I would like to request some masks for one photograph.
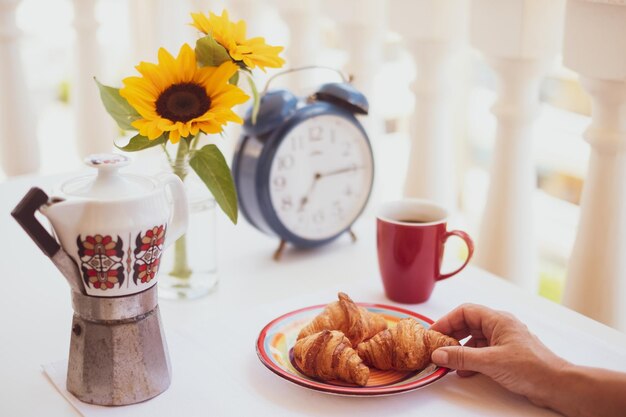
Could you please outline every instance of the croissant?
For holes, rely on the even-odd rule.
[[[324,380],[330,380],[337,379],[362,386],[366,384],[369,377],[369,368],[363,364],[361,359],[352,347],[348,338],[339,331],[324,330],[318,333],[313,334],[297,341],[294,347],[294,359],[296,364],[304,374]]]
[[[325,330],[340,330],[350,341],[352,346],[355,347],[361,342],[370,338],[381,331],[387,328],[387,322],[382,316],[368,311],[364,307],[359,307],[344,293],[340,292],[338,295],[339,301],[328,304],[323,311],[301,330],[297,338],[298,340],[315,333]]]
[[[440,347],[459,345],[457,340],[432,330],[426,329],[413,318],[404,318],[397,323],[396,327],[382,331],[367,341],[359,344],[356,351],[366,364],[382,370],[414,371],[425,368],[430,362],[432,352]]]

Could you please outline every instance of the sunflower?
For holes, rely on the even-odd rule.
[[[193,20],[192,25],[205,34],[209,34],[221,45],[227,50],[231,58],[235,61],[241,62],[250,69],[258,67],[265,72],[265,67],[278,68],[284,65],[284,60],[277,55],[283,50],[283,47],[266,45],[264,37],[258,37],[246,39],[246,23],[242,20],[235,23],[230,21],[227,10],[223,10],[221,17],[210,12],[208,17],[201,13],[190,13]]]
[[[246,101],[249,97],[237,86],[229,84],[228,80],[238,71],[238,66],[231,62],[226,62],[217,67],[198,67],[194,51],[189,45],[183,44],[176,59],[162,47],[158,51],[158,64],[141,62],[136,68],[142,77],[128,77],[123,80],[124,87],[120,90],[120,94],[142,117],[131,123],[140,133],[153,141],[165,132],[169,132],[169,140],[173,143],[177,143],[181,137],[194,136],[200,131],[207,133],[219,133],[228,121],[242,124],[242,119],[232,111],[232,107]]]

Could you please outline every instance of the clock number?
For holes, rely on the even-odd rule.
[[[343,150],[341,154],[341,155],[345,157],[350,156],[352,144],[351,143],[346,141],[342,144],[343,146]]]
[[[348,197],[352,196],[355,193],[350,185],[347,185],[344,190],[344,195],[346,195]]]
[[[318,210],[320,211],[315,212],[312,217],[313,223],[318,224],[322,223],[324,221],[325,215],[324,217],[324,213],[322,210]]]
[[[332,130],[330,130],[330,142],[334,144],[336,141],[336,133],[334,129]]]
[[[276,188],[279,189],[279,190],[284,188],[286,184],[286,178],[283,176],[277,176],[273,179],[273,183]]]
[[[286,197],[282,197],[281,204],[281,210],[284,211],[288,211],[292,209],[293,208],[293,204],[291,196],[284,196]]]
[[[304,137],[300,136],[295,136],[291,138],[291,147],[293,151],[299,151],[304,149]]]
[[[334,200],[331,210],[331,215],[332,215],[339,218],[339,219],[343,219],[345,217],[344,214],[344,210],[342,206],[340,201],[336,200],[335,202]]]
[[[321,141],[323,138],[323,131],[322,127],[318,126],[313,127],[309,128],[309,140],[313,142],[314,141]]]
[[[291,155],[287,155],[283,156],[279,156],[277,160],[278,164],[278,170],[286,170],[291,168],[294,164],[294,157]]]

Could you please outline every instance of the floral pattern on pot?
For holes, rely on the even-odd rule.
[[[87,235],[83,240],[80,235],[77,238],[78,253],[81,261],[81,269],[85,285],[104,291],[113,288],[117,285],[121,286],[124,281],[124,267],[122,263],[123,257],[123,241],[119,236],[115,239],[108,235],[103,235],[98,234],[91,236]]]
[[[142,233],[138,234],[136,240],[134,271],[133,279],[136,285],[140,283],[147,283],[156,277],[160,262],[166,230],[166,226],[160,225],[148,230],[142,235]]]

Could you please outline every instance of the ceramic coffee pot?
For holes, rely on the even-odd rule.
[[[179,178],[172,174],[166,174],[159,178],[120,173],[119,169],[129,164],[128,157],[115,154],[91,155],[86,161],[88,165],[97,168],[97,175],[87,175],[68,180],[59,187],[59,195],[53,199],[54,203],[42,206],[40,210],[50,221],[61,246],[74,260],[79,268],[87,295],[103,297],[114,297],[142,292],[155,284],[162,250],[180,237],[186,230],[188,214],[184,187]],[[173,207],[168,201],[166,191],[169,187],[173,198]]]
[[[67,389],[83,402],[103,405],[125,405],[147,400],[166,390],[171,380],[169,357],[158,308],[156,283],[162,251],[186,231],[188,216],[187,198],[183,184],[173,173],[154,178],[118,172],[130,159],[114,153],[88,156],[86,163],[97,169],[97,174],[82,176],[68,180],[60,186],[58,195],[51,198],[40,188],[32,188],[13,211],[13,215],[31,237],[59,269],[70,285],[74,312],[68,368]],[[50,234],[34,216],[37,210],[50,220],[55,235]]]

